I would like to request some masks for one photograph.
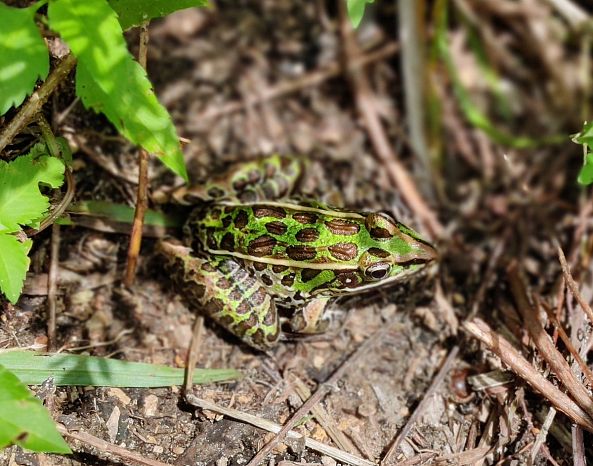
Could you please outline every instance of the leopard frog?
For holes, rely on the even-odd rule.
[[[254,348],[267,351],[279,340],[281,326],[277,307],[294,310],[289,325],[291,332],[310,334],[323,331],[328,324],[323,312],[329,299],[399,282],[422,269],[437,258],[436,250],[416,232],[385,214],[342,210],[315,201],[290,199],[303,170],[303,164],[296,158],[272,156],[235,166],[199,187],[185,190],[176,196],[181,202],[198,204],[184,226],[185,245],[169,241],[161,242],[160,249],[167,257],[168,268],[188,302],[199,305],[206,314]]]

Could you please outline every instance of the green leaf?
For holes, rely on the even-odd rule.
[[[63,183],[64,165],[60,160],[46,155],[35,158],[30,154],[18,158],[11,162],[0,161],[0,232],[8,233],[18,231],[21,225],[31,225],[42,217],[49,207],[49,202],[46,196],[42,195],[39,189],[39,184],[45,184],[55,188],[59,187]],[[39,151],[35,146],[32,151]]]
[[[358,27],[364,15],[365,8],[367,3],[373,3],[374,0],[346,0],[348,16],[350,20],[353,27],[356,28]]]
[[[0,363],[10,370],[24,383],[30,385],[43,383],[48,377],[53,377],[55,385],[68,385],[126,387],[163,387],[183,384],[185,370],[166,366],[112,359],[62,353],[53,355],[37,353],[30,351],[7,351],[0,353]],[[232,369],[195,369],[194,373],[193,382],[201,384],[234,380],[242,377],[241,373]]]
[[[0,448],[14,444],[30,450],[39,452],[72,453],[70,449],[58,432],[53,421],[39,399],[35,398],[23,383],[12,373],[0,365]]]
[[[584,163],[579,172],[577,180],[579,184],[584,185],[589,185],[593,183],[593,153],[588,153],[585,157]]]
[[[46,45],[34,21],[35,7],[21,9],[9,7],[0,1],[0,115],[5,114],[12,105],[17,106],[21,104],[27,95],[31,93],[38,78],[45,79],[49,71],[49,57]]]
[[[50,26],[62,36],[78,59],[76,78],[76,90],[85,106],[105,114],[118,131],[131,141],[159,157],[164,164],[187,181],[188,178],[179,141],[170,116],[165,108],[159,103],[143,68],[132,58],[127,49],[122,30],[115,13],[105,0],[59,0],[50,2],[48,13]]]
[[[30,261],[27,255],[32,245],[32,241],[28,240],[21,242],[13,235],[0,232],[0,251],[2,251],[0,255],[0,290],[4,293],[11,303],[16,303],[21,292]]]
[[[132,223],[134,216],[134,208],[127,205],[115,203],[107,201],[82,201],[70,205],[68,209],[69,213],[77,214],[90,215],[98,217],[103,217],[115,222]],[[144,225],[171,228],[180,228],[185,221],[177,216],[169,215],[148,208],[145,213]]]
[[[120,26],[125,30],[131,27],[140,25],[144,22],[151,19],[165,16],[175,11],[192,7],[204,7],[208,6],[208,0],[153,0],[149,1],[143,0],[108,0],[109,4],[118,15]]]

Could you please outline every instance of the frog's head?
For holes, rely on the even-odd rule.
[[[368,235],[365,251],[361,254],[357,264],[364,281],[364,288],[382,285],[388,282],[400,280],[420,270],[438,258],[437,251],[415,231],[383,213],[371,213],[366,216],[365,224]]]

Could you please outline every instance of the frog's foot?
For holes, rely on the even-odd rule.
[[[316,298],[295,313],[288,323],[289,328],[291,333],[306,334],[316,334],[325,333],[329,326],[330,321],[325,312],[328,302],[330,298]]]
[[[279,339],[280,329],[278,316],[274,301],[262,283],[246,271],[241,265],[231,258],[218,256],[208,259],[193,256],[191,248],[169,241],[161,241],[158,250],[168,259],[166,268],[174,277],[185,300],[191,308],[197,308],[233,334],[254,348],[265,351],[273,347]]]

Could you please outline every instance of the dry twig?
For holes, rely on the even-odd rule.
[[[534,369],[530,363],[503,337],[492,329],[481,319],[476,318],[463,324],[464,329],[472,336],[480,340],[494,353],[515,373],[545,397],[554,406],[588,431],[593,432],[593,419],[570,398]]]

